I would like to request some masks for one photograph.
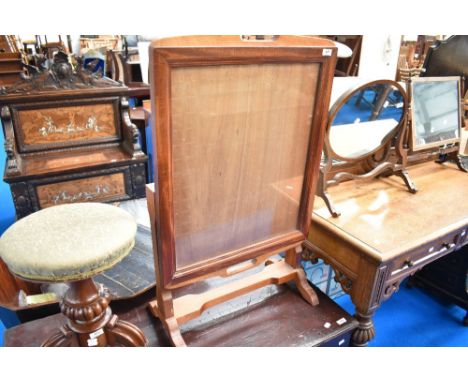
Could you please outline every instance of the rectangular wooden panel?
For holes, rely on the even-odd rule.
[[[42,145],[65,146],[71,146],[75,143],[82,141],[87,142],[97,139],[117,137],[117,129],[115,118],[114,103],[104,103],[102,104],[83,105],[18,110],[19,128],[22,143],[25,147]]]
[[[176,252],[176,270],[298,230],[299,197],[290,198],[290,194],[301,195],[318,80],[320,64],[315,63],[231,65],[200,67],[182,67],[173,69],[171,75],[172,158],[173,184],[174,229]]]
[[[125,179],[123,171],[118,173],[87,178],[71,180],[57,183],[40,185],[36,187],[40,208],[44,208],[67,203],[86,202],[103,202],[126,196],[125,183]]]

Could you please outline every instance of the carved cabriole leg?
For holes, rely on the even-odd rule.
[[[113,315],[109,306],[110,300],[107,291],[99,291],[91,278],[79,281],[71,282],[64,299],[60,304],[61,311],[67,318],[67,324],[62,328],[61,333],[55,334],[45,341],[42,346],[79,346],[83,347],[100,346],[144,346],[148,343],[142,331],[132,324],[118,320],[117,316]]]
[[[322,199],[323,199],[329,211],[333,217],[338,217],[340,216],[340,212],[337,211],[334,205],[328,192],[324,191],[319,195]]]
[[[402,170],[398,171],[394,174],[402,178],[409,191],[414,194],[415,193],[417,192],[416,186],[415,185],[409,176],[408,172],[405,170]]]
[[[147,340],[143,333],[140,329],[126,321],[119,320],[117,316],[113,315],[105,327],[105,330],[109,346],[120,346],[133,347],[138,346],[140,347],[147,346]]]
[[[457,166],[461,171],[468,172],[468,157],[465,156],[463,157],[457,153],[455,153],[455,162],[457,165]]]
[[[327,185],[325,175],[322,168],[321,170],[320,168],[318,182],[317,184],[316,195],[322,198],[326,205],[329,211],[333,217],[337,217],[341,214],[336,210],[329,194],[326,190],[327,189]]]
[[[48,338],[42,345],[42,347],[65,347],[78,346],[78,340],[75,334],[66,326],[61,327],[59,331],[55,334]]]

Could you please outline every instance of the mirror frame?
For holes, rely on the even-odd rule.
[[[323,199],[333,217],[338,217],[340,213],[336,209],[327,190],[329,186],[336,185],[343,181],[357,179],[363,180],[375,178],[383,173],[392,173],[402,178],[409,192],[413,193],[417,191],[406,170],[408,148],[406,144],[408,124],[407,123],[409,102],[407,92],[399,83],[391,80],[381,79],[357,84],[351,87],[338,98],[330,109],[325,134],[323,157],[316,194]],[[402,116],[399,122],[378,147],[356,158],[346,158],[339,155],[333,150],[330,140],[330,130],[338,112],[353,96],[358,91],[379,84],[386,84],[395,87],[402,95],[403,99]],[[361,174],[356,174],[353,169],[360,169]],[[333,161],[340,161],[338,165]]]
[[[411,108],[411,121],[415,121],[414,85],[420,83],[434,82],[457,81],[458,103],[458,138],[451,138],[441,141],[434,142],[426,144],[416,144],[416,130],[411,123],[410,145],[412,152],[416,152],[431,148],[441,147],[447,145],[459,143],[461,140],[462,112],[462,101],[460,83],[460,77],[456,76],[445,76],[443,77],[417,77],[412,79],[409,90],[411,94],[410,100]]]
[[[408,104],[408,99],[405,91],[403,87],[395,81],[387,80],[377,80],[375,81],[357,84],[351,87],[336,100],[329,112],[329,116],[326,128],[324,146],[325,155],[329,155],[334,159],[344,162],[348,162],[359,161],[371,156],[382,149],[385,146],[394,138],[401,125],[405,123],[405,116]],[[382,142],[380,146],[361,155],[353,158],[344,157],[335,152],[330,141],[330,134],[333,123],[338,113],[358,91],[362,90],[369,87],[380,84],[387,84],[395,87],[402,95],[403,99],[402,116],[396,126],[390,131]]]

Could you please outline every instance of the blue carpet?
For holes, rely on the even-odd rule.
[[[3,175],[0,178],[0,237],[6,229],[15,221],[15,211],[13,202],[9,187],[3,180]],[[0,121],[0,173],[3,174],[6,158],[6,154],[3,148],[4,146],[4,141],[3,128]],[[0,308],[0,346],[3,346],[3,332],[6,324],[4,325],[9,319],[10,314],[4,309]]]
[[[404,283],[397,292],[378,309],[374,315],[374,323],[376,331],[375,339],[368,346],[379,347],[452,347],[468,346],[468,327],[463,327],[462,322],[466,311],[456,305],[450,304],[419,287],[407,288]],[[354,314],[354,306],[347,294],[334,300],[350,314]]]
[[[5,328],[2,321],[0,319],[0,347],[3,346],[3,340],[4,330]]]
[[[3,181],[3,172],[5,167],[6,155],[4,148],[4,141],[3,128],[0,121],[0,132],[1,130],[0,139],[0,172],[2,175],[0,178],[0,235],[14,222],[15,218],[15,211],[12,197],[10,192],[9,185]]]
[[[368,121],[372,114],[372,110],[370,104],[373,104],[376,97],[375,89],[367,89],[363,94],[363,99],[357,106],[356,103],[359,97],[359,94],[354,95],[345,105],[343,105],[336,115],[333,123],[334,125],[349,124],[355,123],[357,120],[364,121]],[[383,107],[379,115],[378,119],[383,119],[392,118],[398,121],[400,120],[402,113],[401,95],[397,92],[393,92],[389,97],[391,101]]]

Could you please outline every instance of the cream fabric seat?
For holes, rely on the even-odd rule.
[[[101,203],[78,203],[50,207],[34,213],[18,221],[9,228],[0,239],[0,256],[12,272],[25,279],[41,281],[58,282],[81,280],[88,278],[112,267],[130,253],[134,245],[137,226],[133,217],[128,213],[117,207]]]

